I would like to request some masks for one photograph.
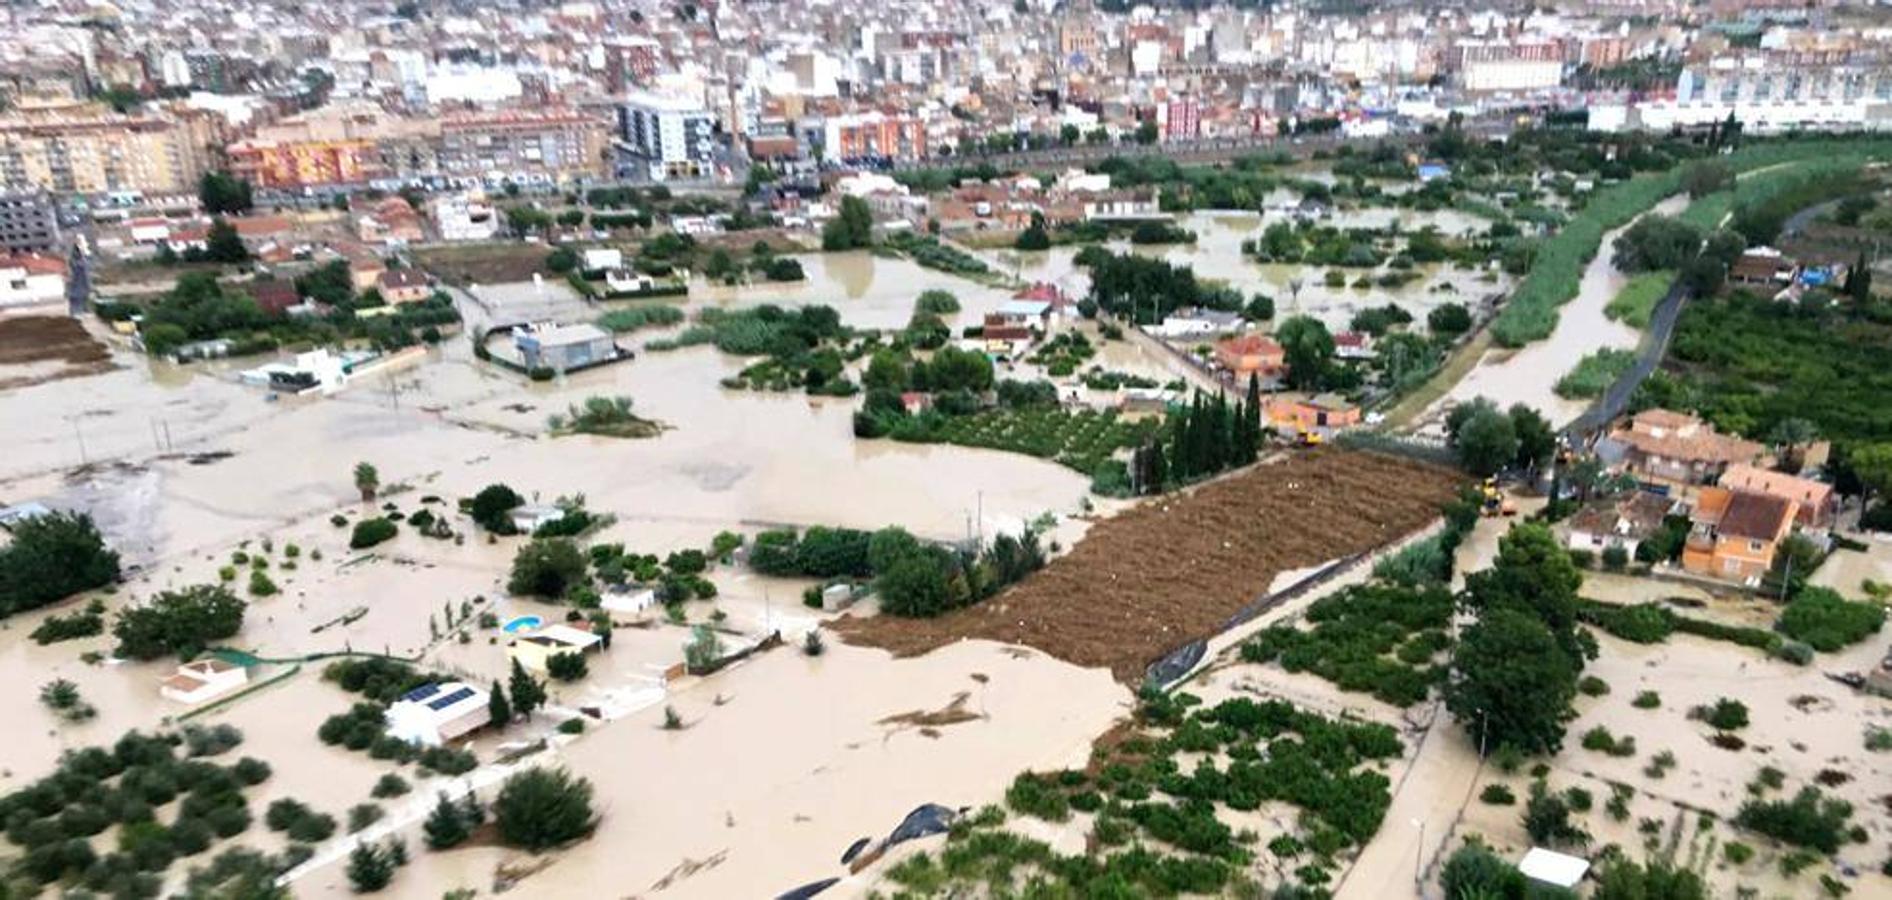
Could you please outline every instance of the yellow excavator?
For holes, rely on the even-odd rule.
[[[1483,482],[1481,488],[1483,498],[1481,513],[1486,517],[1502,516],[1507,517],[1516,516],[1517,508],[1515,501],[1504,493],[1499,486],[1495,477],[1487,477]]]

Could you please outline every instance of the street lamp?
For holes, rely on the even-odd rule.
[[[1412,818],[1410,823],[1418,829],[1418,841],[1415,856],[1415,886],[1422,885],[1422,864],[1424,855],[1425,829],[1425,822],[1418,818]]]

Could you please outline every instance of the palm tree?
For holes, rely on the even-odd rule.
[[[371,502],[375,499],[379,486],[379,479],[377,469],[371,464],[365,461],[357,464],[353,471],[355,485],[360,493],[363,502]]]

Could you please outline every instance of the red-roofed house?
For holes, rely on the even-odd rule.
[[[256,280],[247,286],[247,291],[258,307],[269,313],[281,314],[302,301],[293,283],[277,279]]]
[[[377,278],[376,286],[386,301],[391,304],[415,302],[427,299],[431,295],[433,290],[426,277],[416,270],[403,268],[383,271]]]
[[[1695,574],[1744,583],[1756,583],[1771,567],[1779,544],[1790,534],[1795,518],[1797,505],[1794,501],[1766,494],[1716,487],[1705,487],[1700,490],[1691,519],[1692,527],[1684,547],[1682,561],[1684,569]]]
[[[1257,334],[1246,334],[1221,340],[1215,344],[1214,351],[1217,361],[1226,369],[1243,380],[1251,373],[1267,378],[1277,377],[1284,372],[1286,366],[1284,349],[1268,336]]]

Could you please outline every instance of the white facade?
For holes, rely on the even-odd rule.
[[[0,308],[21,307],[62,302],[65,294],[66,280],[64,274],[52,271],[10,263],[0,256]]]
[[[637,155],[649,161],[652,178],[687,177],[702,174],[712,160],[714,152],[713,117],[700,103],[684,99],[640,92],[628,98],[622,106],[623,137]]]
[[[1851,101],[1806,100],[1761,102],[1677,101],[1647,102],[1633,105],[1611,104],[1590,106],[1588,126],[1590,130],[1609,132],[1636,131],[1666,131],[1676,127],[1704,128],[1726,121],[1731,113],[1747,133],[1770,133],[1795,130],[1876,131],[1892,128],[1892,103],[1860,99]]]
[[[451,194],[433,199],[430,204],[430,212],[443,241],[475,241],[490,240],[498,234],[499,218],[492,206],[481,197],[465,194]]]
[[[1556,60],[1514,59],[1470,61],[1466,63],[1463,72],[1464,89],[1475,92],[1529,91],[1555,88],[1561,84],[1563,77],[1563,62]]]
[[[457,681],[438,684],[428,684],[409,692],[389,707],[386,713],[388,734],[410,743],[428,746],[437,746],[466,734],[490,722],[489,696],[486,691]]]
[[[179,665],[173,674],[161,682],[160,693],[166,698],[180,703],[197,704],[228,693],[246,684],[248,680],[247,669],[217,658],[205,658]]]

